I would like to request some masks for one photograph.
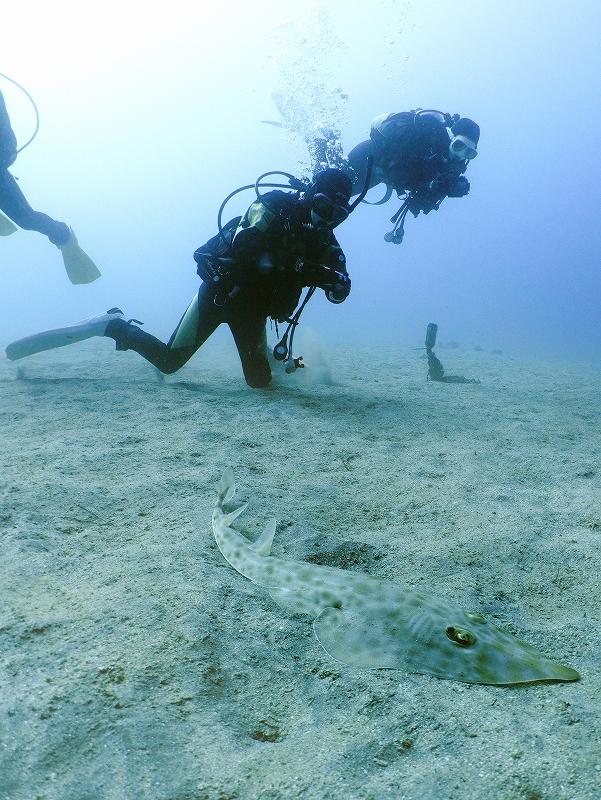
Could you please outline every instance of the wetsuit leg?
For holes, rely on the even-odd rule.
[[[68,241],[71,235],[70,229],[65,223],[57,221],[45,214],[32,209],[19,187],[15,179],[8,170],[0,168],[0,210],[22,229],[37,231],[47,236],[54,245],[59,246]]]
[[[163,373],[170,374],[181,368],[201,346],[225,319],[224,310],[215,306],[212,299],[212,293],[204,283],[181,318],[167,345],[138,327],[123,320],[114,320],[107,326],[105,336],[115,339],[118,350],[134,350]]]
[[[271,381],[271,371],[267,357],[266,324],[266,317],[251,308],[232,302],[227,320],[236,344],[243,370],[246,383],[253,388],[266,388]]]

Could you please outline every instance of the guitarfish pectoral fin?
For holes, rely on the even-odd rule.
[[[321,605],[312,599],[309,593],[305,591],[296,591],[283,588],[269,588],[268,593],[277,604],[291,614],[314,615],[319,612]]]
[[[316,638],[327,653],[334,659],[353,666],[365,668],[391,668],[402,669],[406,667],[404,654],[386,630],[384,625],[373,618],[365,619],[340,609],[328,607],[314,620],[313,627]]]

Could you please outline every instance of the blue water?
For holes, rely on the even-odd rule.
[[[379,2],[358,11],[337,0],[306,9],[267,1],[259,9],[240,6],[225,25],[220,11],[156,8],[146,15],[127,5],[120,11],[69,4],[9,9],[1,68],[25,84],[39,105],[42,122],[39,136],[12,168],[32,204],[71,224],[104,273],[102,280],[87,288],[67,284],[57,252],[36,234],[20,233],[1,242],[2,283],[0,339],[5,342],[38,329],[73,321],[118,304],[162,337],[170,333],[198,283],[190,253],[216,231],[216,213],[222,198],[266,169],[307,170],[308,162],[302,136],[261,124],[260,120],[279,118],[272,96],[291,96],[302,122],[339,125],[346,151],[364,138],[374,115],[418,107],[432,107],[473,117],[482,127],[478,159],[467,169],[472,188],[468,198],[445,201],[440,211],[407,222],[405,242],[399,247],[382,242],[396,203],[377,208],[362,207],[339,231],[354,284],[350,301],[337,309],[315,300],[305,317],[329,338],[405,344],[421,343],[426,322],[435,319],[454,340],[515,352],[558,354],[594,360],[601,351],[599,326],[598,131],[600,126],[597,79],[600,63],[595,39],[601,14],[596,3],[579,2],[573,14],[563,3],[438,2],[430,7]],[[21,142],[34,124],[30,107],[14,87],[1,84]],[[243,196],[229,208],[240,213],[251,197]]]

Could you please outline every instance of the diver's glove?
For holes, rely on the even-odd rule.
[[[351,280],[347,274],[332,267],[314,262],[306,261],[298,259],[294,267],[295,272],[300,274],[305,285],[313,285],[318,286],[324,290],[329,301],[335,303],[342,303],[350,293],[351,285]]]
[[[440,202],[445,197],[438,192],[431,191],[430,189],[421,189],[412,192],[407,201],[407,207],[414,217],[418,216],[420,212],[427,214],[433,210],[437,210]]]
[[[462,175],[444,173],[433,180],[426,186],[421,186],[417,189],[413,190],[407,200],[407,208],[416,218],[421,213],[427,214],[433,210],[438,210],[440,204],[445,197],[459,198],[467,195],[470,189],[469,181]]]
[[[447,173],[439,176],[433,180],[430,186],[430,191],[442,195],[454,198],[462,197],[468,194],[470,189],[470,184],[466,177],[462,175],[451,174]]]
[[[351,280],[348,274],[340,272],[330,268],[324,267],[330,274],[328,279],[328,283],[324,283],[322,288],[324,289],[326,297],[329,301],[335,304],[341,303],[349,296],[351,289]]]
[[[468,194],[470,190],[470,184],[466,177],[462,175],[458,175],[448,187],[447,194],[449,197],[456,198],[462,197]]]

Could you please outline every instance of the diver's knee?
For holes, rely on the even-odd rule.
[[[161,373],[169,375],[173,374],[179,370],[183,365],[178,362],[166,362],[157,367]]]
[[[272,378],[271,374],[268,376],[245,376],[245,379],[248,386],[254,389],[263,389],[268,387],[271,383]]]
[[[271,369],[266,358],[262,356],[243,361],[243,371],[246,382],[251,388],[262,389],[270,385],[272,377]]]

